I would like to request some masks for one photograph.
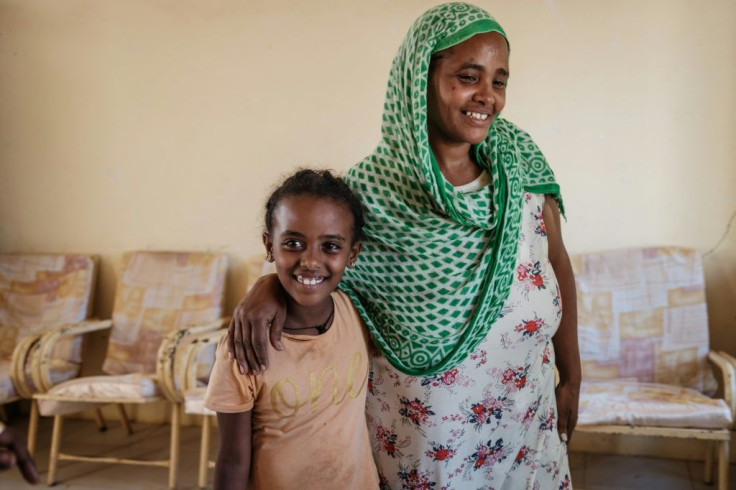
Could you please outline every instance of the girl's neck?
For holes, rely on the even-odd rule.
[[[473,160],[471,156],[472,146],[468,143],[464,143],[455,145],[443,144],[434,144],[430,140],[430,145],[440,170],[449,183],[455,187],[463,185],[473,181],[481,174],[482,170]]]
[[[290,298],[287,301],[287,309],[286,318],[284,322],[284,331],[288,333],[308,335],[318,335],[324,333],[331,325],[334,315],[334,304],[331,296],[318,305],[308,306],[303,306],[297,303]]]

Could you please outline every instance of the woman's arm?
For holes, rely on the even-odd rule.
[[[553,197],[548,195],[545,200],[543,215],[547,233],[549,252],[549,259],[558,281],[563,307],[560,325],[552,340],[555,349],[556,365],[560,378],[556,391],[558,414],[558,430],[560,434],[565,434],[569,440],[577,422],[579,395],[581,379],[581,367],[577,331],[577,317],[576,290],[573,272],[569,257],[562,240],[559,209],[556,201]]]
[[[219,432],[219,448],[216,461],[214,476],[214,490],[226,490],[238,488],[247,490],[251,460],[251,411],[236,413],[217,413]]]
[[[280,341],[286,312],[285,294],[275,273],[261,277],[241,300],[235,310],[228,330],[227,343],[229,356],[236,359],[241,374],[248,372],[258,373],[268,367],[268,341],[277,350],[282,350],[282,346]]]

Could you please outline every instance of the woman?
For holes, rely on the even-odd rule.
[[[374,153],[350,170],[347,179],[362,201],[366,214],[366,238],[360,261],[341,285],[357,306],[382,354],[374,359],[366,409],[381,480],[385,488],[567,488],[571,486],[565,445],[575,425],[580,378],[574,282],[569,259],[560,235],[560,190],[541,152],[527,134],[499,116],[504,106],[509,70],[509,45],[502,27],[484,11],[468,4],[452,3],[431,8],[414,23],[393,62],[386,98],[381,140]],[[231,351],[255,370],[267,367],[263,345],[268,339],[267,324],[271,323],[270,341],[278,348],[283,312],[274,277],[265,277],[237,308],[231,328]],[[560,382],[555,389],[554,365],[559,369]]]

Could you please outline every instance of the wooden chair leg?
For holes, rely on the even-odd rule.
[[[707,484],[713,484],[713,469],[714,441],[706,441],[706,449],[704,465],[705,466],[704,481]]]
[[[55,415],[54,419],[50,452],[48,473],[47,480],[47,485],[51,486],[55,484],[56,473],[62,433],[63,419],[61,415]]]
[[[132,435],[133,431],[126,413],[124,405],[120,402],[117,406],[119,414],[120,414],[121,422],[127,434],[128,435]]]
[[[31,400],[30,414],[29,419],[29,425],[27,439],[29,455],[33,457],[35,452],[38,429],[39,418],[39,414],[38,403],[36,400]]]
[[[97,408],[99,409],[95,409],[95,421],[98,428],[99,432],[105,432],[107,431],[107,427],[102,414],[101,409]]]
[[[729,468],[729,441],[721,441],[720,443],[718,459],[718,490],[728,490]]]
[[[170,458],[169,463],[169,489],[176,489],[178,482],[179,447],[180,429],[180,418],[181,404],[177,403],[172,403],[171,424]]]
[[[202,428],[200,450],[200,457],[199,468],[198,485],[201,490],[207,488],[208,473],[209,451],[211,416],[207,415],[204,415],[202,423]]]

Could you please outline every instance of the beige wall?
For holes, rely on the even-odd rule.
[[[96,315],[108,318],[112,307],[116,261],[125,249],[211,249],[231,256],[228,310],[244,292],[246,258],[260,252],[261,207],[270,186],[280,175],[302,164],[320,164],[343,170],[371,151],[378,137],[386,78],[393,55],[413,19],[436,2],[417,0],[326,1],[242,0],[0,0],[0,251],[76,251],[102,254],[102,269]],[[704,252],[714,344],[736,354],[736,224],[736,3],[729,0],[593,1],[586,0],[509,2],[479,1],[499,18],[510,36],[512,76],[505,115],[532,133],[546,153],[563,186],[568,212],[564,231],[570,252],[656,244],[690,245]]]

